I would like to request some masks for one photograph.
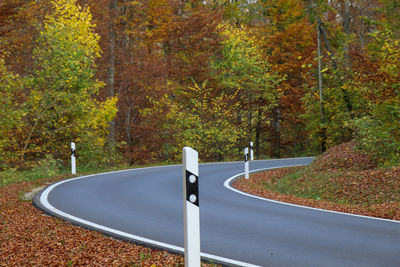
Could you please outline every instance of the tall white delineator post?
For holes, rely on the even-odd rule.
[[[253,146],[253,142],[250,142],[250,160],[253,161],[254,159]]]
[[[245,178],[248,179],[249,179],[249,149],[247,146],[244,150],[244,155],[245,171]]]
[[[199,195],[198,178],[199,174],[198,167],[198,152],[188,146],[183,149],[183,186],[184,232],[184,251],[185,267],[200,267],[200,228],[199,205]]]
[[[73,142],[71,142],[71,172],[72,174],[76,174],[76,156],[75,143]]]

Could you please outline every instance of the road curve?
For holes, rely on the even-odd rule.
[[[247,196],[228,189],[223,184],[229,178],[243,172],[243,162],[232,162],[228,163],[200,164],[199,186],[201,249],[203,257],[230,265],[295,266],[400,266],[400,223],[396,221],[382,220],[359,216],[354,216],[268,201]],[[125,239],[155,247],[181,252],[183,245],[182,184],[182,166],[170,166],[136,169],[75,178],[59,182],[49,186],[34,198],[34,204],[46,212],[79,225]],[[311,158],[252,161],[249,166],[253,170],[307,164],[311,162]]]

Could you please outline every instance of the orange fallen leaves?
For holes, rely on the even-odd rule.
[[[369,216],[396,220],[400,220],[400,202],[389,202],[385,203],[368,205],[358,204],[344,204],[321,200],[303,198],[296,196],[279,193],[273,191],[267,190],[263,184],[263,181],[268,180],[270,175],[268,172],[257,174],[253,174],[249,180],[241,178],[234,182],[233,187],[245,192],[259,196],[283,202],[306,206],[323,209],[336,211]],[[337,194],[346,194],[346,191],[338,191]]]
[[[49,216],[34,208],[31,202],[22,201],[17,198],[21,191],[30,191],[32,183],[27,182],[0,188],[0,266],[152,266],[184,266],[184,260],[182,256],[169,253],[165,251],[156,250],[113,239],[94,231],[90,231]]]
[[[294,172],[300,168],[288,168],[272,170],[265,172],[253,174],[249,180],[239,179],[232,185],[238,189],[256,195],[280,201],[301,205],[324,209],[396,220],[400,220],[400,167],[393,167],[389,169],[381,169],[377,168],[370,156],[365,153],[356,150],[354,141],[340,145],[329,150],[320,157],[311,165],[305,168],[302,176],[291,182],[290,187],[295,188],[294,192],[303,193],[317,192],[321,196],[313,198],[305,198],[289,194],[284,194],[273,191],[273,187],[279,179],[283,178],[287,175]],[[327,177],[326,181],[322,180],[322,177]]]

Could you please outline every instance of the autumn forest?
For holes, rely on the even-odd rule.
[[[4,0],[0,5],[0,171],[32,168],[42,161],[52,161],[68,167],[71,141],[76,142],[78,160],[81,165],[102,166],[123,162],[129,165],[179,162],[183,146],[190,146],[198,150],[202,161],[242,160],[243,148],[254,141],[255,156],[259,159],[316,155],[333,146],[355,139],[360,148],[373,154],[382,166],[391,166],[400,164],[400,2],[396,0],[187,0]]]

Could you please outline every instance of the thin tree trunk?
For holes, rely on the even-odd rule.
[[[322,122],[324,119],[323,97],[322,84],[323,83],[322,78],[322,57],[321,38],[321,22],[322,21],[318,20],[317,38],[318,50],[318,87],[319,93],[320,113],[320,118]]]
[[[273,110],[272,118],[273,134],[272,154],[273,157],[279,158],[281,157],[280,144],[281,140],[280,125],[280,111],[279,107],[275,107]]]
[[[116,32],[114,24],[115,17],[116,19],[117,0],[112,0],[109,7],[110,18],[109,25],[109,50],[108,73],[108,80],[107,78],[108,86],[108,97],[115,97],[115,60]],[[108,137],[111,148],[114,149],[116,142],[116,129],[115,118],[109,123],[109,135]]]
[[[350,8],[350,4],[349,0],[345,0],[344,3],[344,8],[343,25],[344,31],[347,36],[348,37],[349,37],[351,33],[350,30],[350,23],[351,19]],[[345,69],[345,75],[346,75],[350,67],[350,43],[348,42],[346,42],[344,50],[344,57],[346,71]]]
[[[42,118],[42,117],[46,112],[48,110],[54,106],[54,105],[52,102],[51,104],[44,108],[42,112],[36,117],[35,122],[30,131],[24,145],[21,156],[21,162],[23,162],[26,151],[32,136],[39,122]]]
[[[241,109],[238,109],[237,112],[237,124],[241,126],[239,127],[242,127],[242,116]],[[243,151],[242,149],[244,148],[242,146],[245,142],[242,137],[240,140],[240,146],[238,148],[238,155],[242,155]]]
[[[255,148],[255,157],[258,159],[260,155],[260,144],[261,126],[261,119],[262,113],[260,109],[258,112],[258,114],[256,130]]]
[[[129,107],[127,114],[125,125],[126,136],[127,140],[127,144],[132,145],[133,145],[133,139],[131,133],[131,129],[130,125],[131,115],[130,117],[132,110],[133,106],[133,102]]]
[[[163,45],[164,56],[164,60],[165,72],[163,76],[164,76],[164,84],[165,92],[168,92],[168,88],[169,72],[169,60],[170,48],[171,50],[169,42],[165,41]]]
[[[318,88],[319,92],[320,116],[320,122],[322,125],[325,120],[324,108],[323,101],[323,93],[322,66],[322,57],[321,36],[321,21],[319,18],[317,28],[317,36],[318,52],[317,50],[318,56]],[[321,150],[323,153],[326,149],[326,136],[325,127],[321,127]]]
[[[252,131],[253,133],[252,128],[252,94],[250,90],[249,95],[249,100],[248,117],[248,142],[250,142],[252,137]]]
[[[364,27],[364,9],[362,6],[361,11],[361,17],[360,15],[361,19],[360,32],[360,42],[361,48],[364,48],[364,30],[365,32]]]

